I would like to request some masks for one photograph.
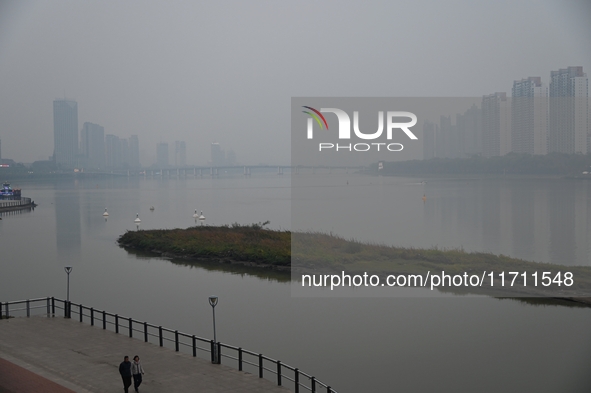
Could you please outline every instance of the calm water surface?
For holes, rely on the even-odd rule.
[[[66,277],[62,266],[72,265],[71,300],[201,336],[212,337],[211,310],[206,298],[213,293],[221,298],[216,313],[218,340],[267,354],[315,375],[341,392],[500,392],[579,392],[591,390],[591,334],[591,309],[533,305],[517,301],[435,294],[432,298],[292,298],[288,277],[250,269],[224,270],[215,266],[190,266],[163,259],[141,257],[117,247],[116,238],[127,230],[136,230],[135,214],[139,212],[142,229],[194,226],[193,212],[202,210],[209,225],[271,221],[271,228],[293,228],[320,230],[368,241],[407,246],[434,246],[501,253],[532,260],[574,265],[590,265],[589,244],[591,225],[591,193],[587,184],[564,180],[430,180],[420,185],[416,179],[367,177],[349,174],[302,175],[311,192],[294,195],[296,211],[292,213],[290,177],[255,173],[251,178],[233,177],[214,179],[153,179],[115,178],[12,183],[40,205],[32,212],[4,216],[0,224],[0,297],[2,301],[48,296],[65,297]],[[330,213],[351,205],[351,217],[344,219]],[[323,213],[290,217],[307,207]],[[101,215],[106,206],[110,215],[106,221]],[[317,218],[329,214],[331,221]]]

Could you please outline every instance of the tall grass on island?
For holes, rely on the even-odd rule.
[[[117,240],[121,246],[160,254],[192,259],[215,259],[225,261],[250,262],[263,265],[284,266],[289,266],[291,259],[290,232],[263,229],[270,222],[265,222],[248,225],[236,224],[220,226],[197,226],[184,229],[150,230],[128,231]]]

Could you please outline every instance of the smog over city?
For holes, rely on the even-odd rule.
[[[53,100],[66,98],[77,102],[79,132],[86,121],[104,127],[104,133],[124,138],[138,135],[141,165],[150,166],[156,162],[157,143],[168,143],[172,165],[175,141],[186,141],[186,164],[206,166],[211,159],[210,144],[216,142],[227,152],[233,150],[238,164],[289,165],[290,152],[290,97],[479,97],[497,92],[511,92],[513,81],[539,75],[547,87],[552,70],[581,65],[586,73],[591,69],[591,27],[586,23],[591,10],[585,1],[571,1],[567,7],[559,1],[481,2],[314,2],[150,2],[2,1],[0,5],[0,71],[3,76],[0,94],[0,136],[3,157],[21,164],[47,159],[54,154]]]
[[[376,0],[362,1],[0,0],[0,392],[104,392],[129,391],[133,379],[135,392],[269,392],[304,391],[334,393],[385,392],[495,393],[500,392],[591,392],[591,99],[591,2],[587,0]]]

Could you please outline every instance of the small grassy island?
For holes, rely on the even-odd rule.
[[[540,296],[564,298],[591,303],[587,294],[591,293],[591,267],[558,265],[526,261],[501,255],[451,250],[405,248],[363,243],[324,233],[294,233],[287,231],[265,229],[267,222],[249,225],[200,226],[183,229],[128,231],[117,240],[121,247],[146,252],[177,259],[231,263],[312,274],[330,274],[345,272],[352,275],[366,272],[383,277],[389,275],[439,273],[443,271],[449,275],[483,275],[486,271],[487,283],[494,278],[494,288],[459,288],[441,285],[439,289],[462,293],[475,293],[496,296]],[[568,287],[554,283],[549,287],[541,286],[542,272],[549,272],[552,279],[559,273],[572,272],[573,284]],[[533,285],[532,273],[539,273],[537,286]],[[508,285],[514,277],[510,272],[519,272],[512,287]],[[504,285],[502,289],[499,274],[505,272]],[[524,286],[523,273],[528,281]]]
[[[267,267],[284,267],[289,269],[291,258],[290,231],[275,231],[263,229],[268,222],[249,225],[234,224],[230,226],[198,226],[184,229],[128,231],[117,240],[120,246],[154,253],[168,257],[199,260],[211,260],[221,262],[234,262]]]

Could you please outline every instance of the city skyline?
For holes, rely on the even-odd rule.
[[[443,157],[456,158],[467,157],[473,154],[481,154],[485,157],[504,155],[510,152],[534,154],[545,154],[549,152],[586,153],[591,142],[589,123],[588,77],[581,66],[571,66],[550,73],[550,90],[543,84],[541,77],[529,77],[514,81],[510,101],[504,91],[482,96],[481,114],[477,114],[478,108],[474,105],[464,114],[456,114],[455,125],[451,116],[441,116],[439,126],[428,121],[424,125],[423,158]],[[80,132],[80,149],[73,152],[63,147],[78,144],[78,136],[71,133],[72,124],[77,121],[77,101],[56,99],[54,103],[54,152],[55,163],[60,165],[95,168],[100,168],[102,148],[106,168],[129,168],[129,142],[109,134],[104,137],[105,146],[99,148],[101,137],[104,133],[104,127],[86,121]],[[218,166],[235,163],[235,152],[229,151],[229,158],[216,141],[211,144],[211,165]],[[186,166],[186,141],[175,141],[173,157],[175,166]],[[170,166],[168,143],[158,142],[155,165],[162,167]],[[139,139],[135,136],[133,166],[139,167]],[[569,104],[564,101],[568,96],[583,100],[583,106],[577,101]],[[83,162],[75,158],[79,152],[84,158]],[[584,118],[575,122],[569,119]],[[480,121],[473,117],[480,116]]]
[[[543,155],[554,152],[571,154],[591,152],[591,109],[589,95],[588,77],[582,66],[570,66],[563,69],[550,71],[550,89],[542,80],[541,76],[529,77],[514,81],[510,96],[505,92],[499,92],[483,95],[480,107],[475,104],[463,114],[456,114],[456,122],[453,124],[451,115],[441,117],[438,124],[427,120],[423,125],[423,159],[438,158],[465,158],[474,155],[489,157],[502,156],[512,152],[536,155]]]
[[[106,133],[125,136],[136,135],[141,139],[141,162],[155,162],[155,146],[164,136],[170,145],[177,140],[186,142],[187,152],[194,152],[194,157],[209,157],[210,142],[217,141],[227,149],[240,150],[240,161],[246,164],[263,162],[288,164],[290,158],[289,103],[291,97],[475,97],[498,91],[510,91],[514,80],[531,75],[542,75],[546,84],[548,72],[573,64],[591,70],[591,29],[584,15],[589,15],[587,3],[573,1],[568,8],[561,2],[549,0],[496,3],[457,1],[443,3],[422,1],[402,4],[341,2],[339,18],[323,18],[335,11],[330,3],[314,4],[316,11],[313,16],[297,4],[249,4],[226,2],[201,5],[188,3],[90,2],[74,3],[58,0],[50,2],[0,2],[0,72],[5,75],[0,92],[0,137],[3,143],[3,157],[27,163],[45,159],[53,153],[46,148],[52,144],[52,109],[46,104],[56,97],[70,97],[78,102],[79,119],[103,125]],[[393,23],[392,14],[405,16]],[[229,15],[216,23],[215,15]],[[410,33],[399,39],[401,31]]]

